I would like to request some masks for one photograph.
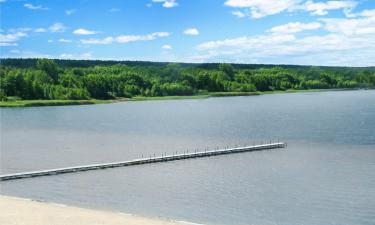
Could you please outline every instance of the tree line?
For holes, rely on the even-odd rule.
[[[136,96],[177,96],[192,95],[213,92],[241,92],[274,91],[294,89],[302,90],[309,89],[352,88],[375,88],[375,68],[316,67],[312,66],[288,66],[266,65],[228,64],[223,63],[203,64],[169,63],[137,62],[129,62],[86,60],[19,59],[1,59],[0,72],[0,100],[23,99],[110,99],[122,97],[130,98]]]

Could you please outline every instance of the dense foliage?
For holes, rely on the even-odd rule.
[[[2,59],[0,69],[0,100],[20,99],[110,99],[118,97],[151,96],[191,95],[210,92],[247,92],[298,89],[354,88],[370,88],[375,87],[375,68],[316,67],[310,66],[284,66],[262,65],[230,64],[190,64],[168,63],[136,62],[99,61],[77,60],[24,59],[23,59]]]

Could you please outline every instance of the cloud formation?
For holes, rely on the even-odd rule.
[[[16,33],[0,34],[0,46],[15,46],[18,44],[16,43],[20,38],[28,36],[27,35],[27,33],[23,32],[14,32]]]
[[[89,39],[82,39],[80,40],[82,44],[97,44],[101,45],[110,44],[115,42],[120,43],[126,43],[140,41],[150,41],[154,40],[158,38],[166,37],[170,35],[170,33],[166,32],[154,32],[154,33],[143,35],[120,35],[116,37],[111,37],[111,36],[101,39],[97,39],[93,38]]]
[[[350,11],[357,6],[358,3],[355,1],[335,1],[319,2],[315,2],[311,0],[308,0],[304,5],[304,10],[311,13],[313,15],[318,15],[320,16],[327,15],[329,10],[332,10],[343,9],[347,11]]]
[[[245,15],[248,15],[253,18],[259,18],[280,13],[281,12],[292,8],[298,4],[300,0],[227,0],[224,4],[229,7],[237,8],[242,9],[247,9],[244,11],[239,11],[239,10],[232,12],[234,14],[239,17],[245,17]]]
[[[100,45],[104,45],[113,43],[114,39],[113,37],[105,37],[107,38],[99,39],[94,38],[88,39],[82,39],[80,40],[82,44],[87,44]]]
[[[162,6],[165,8],[172,8],[178,6],[178,4],[176,0],[152,0],[152,2],[158,3],[162,3]]]
[[[321,28],[322,26],[321,24],[317,22],[306,23],[294,22],[290,22],[292,23],[283,24],[285,25],[276,26],[270,29],[269,32],[278,33],[296,33],[301,32],[307,30],[315,30]]]
[[[250,17],[256,19],[276,14],[287,11],[288,12],[303,11],[308,12],[312,15],[322,16],[327,15],[329,10],[337,10],[342,9],[346,13],[348,13],[354,9],[358,4],[358,2],[353,0],[335,0],[323,2],[315,2],[312,0],[305,1],[299,0],[227,0],[224,4],[229,7],[236,8],[239,10],[232,11],[232,14],[236,16],[241,18],[246,17]]]
[[[172,46],[170,45],[166,45],[168,44],[164,45],[163,44],[162,49],[168,50],[172,49]]]
[[[48,10],[48,8],[46,7],[42,7],[44,6],[40,5],[35,6],[29,3],[26,3],[25,5],[24,3],[24,7],[31,10]]]
[[[38,33],[42,33],[47,32],[47,29],[43,28],[38,28],[34,29],[34,32]]]
[[[57,32],[58,33],[65,32],[66,28],[67,29],[64,24],[60,23],[55,23],[48,28],[48,30],[51,32],[55,32],[53,33]]]
[[[75,30],[74,29],[73,34],[80,35],[91,35],[99,33],[95,31],[94,31],[81,28]]]
[[[62,38],[58,40],[59,42],[66,43],[72,43],[73,41],[68,39],[64,39]]]
[[[189,35],[195,36],[200,34],[199,33],[199,32],[197,28],[189,28],[184,30],[184,34]]]
[[[18,41],[22,38],[33,35],[31,34],[34,33],[44,33],[48,32],[48,31],[53,33],[58,32],[64,32],[66,28],[62,23],[56,23],[51,25],[48,29],[39,27],[34,29],[29,27],[17,28],[8,29],[6,34],[0,33],[0,46],[16,46],[18,45],[17,41]],[[3,32],[3,30],[0,31]],[[65,41],[60,41],[63,42]]]
[[[261,35],[245,36],[213,41],[203,42],[196,47],[201,52],[197,57],[206,60],[218,59],[223,56],[227,59],[241,59],[248,62],[257,59],[281,59],[286,56],[290,60],[295,60],[294,63],[303,64],[307,62],[311,64],[319,64],[342,65],[352,65],[357,63],[369,65],[375,61],[375,28],[375,10],[365,10],[348,18],[328,18],[320,19],[316,22],[306,23],[295,22],[273,27],[266,33]],[[308,31],[319,29],[321,34],[313,32],[311,35]]]
[[[86,52],[84,53],[78,54],[64,53],[60,54],[57,58],[64,59],[91,59],[92,57],[92,52]]]
[[[149,41],[154,40],[157,38],[162,37],[166,37],[170,35],[168,32],[153,32],[155,33],[144,35],[122,35],[117,37],[116,40],[119,43],[125,43],[137,41]]]

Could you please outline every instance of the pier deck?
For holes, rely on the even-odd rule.
[[[285,148],[288,144],[281,142],[276,142],[278,143],[273,143],[257,145],[240,147],[223,149],[204,151],[197,151],[189,153],[175,154],[144,158],[137,159],[126,161],[107,163],[87,165],[45,170],[26,172],[16,173],[12,174],[0,175],[0,181],[12,180],[17,179],[45,176],[62,174],[80,172],[85,171],[129,166],[145,164],[171,161],[187,159],[196,158],[207,157],[228,154],[256,151],[268,150],[281,148]]]

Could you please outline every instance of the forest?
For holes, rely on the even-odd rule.
[[[47,99],[48,100],[71,100],[131,98],[138,96],[150,97],[165,96],[187,96],[218,92],[223,93],[236,93],[265,92],[294,90],[355,88],[375,88],[375,67],[358,68],[280,65],[205,63],[201,64],[185,63],[167,63],[132,61],[69,60],[35,59],[1,59],[0,70],[0,101]]]

